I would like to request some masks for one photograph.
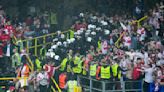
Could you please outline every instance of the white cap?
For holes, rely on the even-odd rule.
[[[81,33],[81,31],[79,30],[77,30],[77,34],[80,35]]]
[[[112,23],[113,23],[113,19],[110,19],[109,22]]]
[[[97,27],[96,30],[99,30],[97,31],[101,30],[101,27]]]
[[[105,29],[104,31],[105,35],[107,35],[111,32],[109,30]]]
[[[64,39],[65,37],[65,35],[63,34],[61,34],[61,38]]]
[[[59,55],[55,55],[54,59],[57,60],[59,60]]]
[[[57,46],[61,46],[63,44],[61,42],[57,42]]]
[[[72,38],[70,40],[72,44],[75,40],[75,38]]]
[[[88,27],[88,29],[91,29],[96,28],[96,25],[89,24]]]
[[[88,29],[91,29],[92,25],[93,24],[89,24],[88,27]]]
[[[82,37],[80,36],[76,36],[76,38],[80,39]]]
[[[57,47],[57,45],[53,45],[52,47],[51,45],[51,49],[56,49]]]
[[[90,33],[91,31],[92,30],[87,30],[85,31]]]
[[[70,44],[71,43],[70,39],[67,39],[68,44]]]
[[[87,32],[86,31],[85,36],[87,36],[91,33]]]
[[[79,33],[75,32],[74,31],[74,35],[77,35]]]
[[[89,36],[87,39],[88,42],[91,42],[92,40],[91,36],[90,38]]]
[[[84,31],[85,30],[80,30],[80,34],[82,34]]]
[[[55,53],[54,52],[50,52],[50,56],[52,59],[55,55]]]
[[[105,21],[101,21],[101,24],[105,26],[109,24]]]
[[[57,34],[61,34],[61,31],[59,30],[58,29]]]
[[[47,51],[46,56],[50,56],[50,52],[48,52]]]
[[[55,38],[54,40],[53,38],[53,42],[58,41],[58,38]]]
[[[97,17],[95,16],[93,16],[92,19],[97,19]]]
[[[94,32],[91,32],[92,35],[96,35],[96,32],[92,31]]]
[[[54,51],[52,49],[48,49],[49,53],[50,52]]]
[[[66,40],[65,42],[64,40],[63,45],[67,44]]]
[[[92,25],[92,28],[96,28],[96,25]]]
[[[80,28],[81,31],[84,31],[84,28]]]
[[[79,16],[82,17],[84,16],[84,13],[80,13]]]

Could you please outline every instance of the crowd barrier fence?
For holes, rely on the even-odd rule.
[[[80,84],[80,86],[82,86],[85,91],[86,92],[142,92],[142,80],[138,81],[122,81],[124,80],[117,81],[101,80],[97,80],[90,77],[78,76],[77,79]]]

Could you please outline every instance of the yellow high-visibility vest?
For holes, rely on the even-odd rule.
[[[78,64],[77,65],[76,67],[73,67],[73,72],[76,73],[81,73],[82,71],[82,62],[79,57],[75,57],[74,64]]]
[[[116,77],[117,75],[118,64],[114,64],[113,66],[112,64],[112,68],[113,76]]]
[[[109,66],[105,68],[102,66],[101,67],[101,78],[104,79],[109,79],[111,77],[110,74],[110,66]]]
[[[90,65],[90,76],[95,76],[96,74],[96,72],[97,64],[92,64],[94,65]]]
[[[101,48],[101,41],[99,41],[97,42],[98,46],[99,51]]]
[[[62,71],[64,71],[65,67],[66,69],[66,64],[68,60],[67,58],[64,58],[61,64],[61,66],[59,70]]]
[[[75,38],[74,37],[74,30],[73,29],[69,29],[67,35],[67,39]]]
[[[121,76],[121,71],[118,72],[117,69],[118,71],[118,64],[114,64],[113,66],[112,64],[112,68],[113,76],[116,77],[118,77],[120,80]],[[117,76],[117,75],[118,75],[119,76]]]
[[[41,67],[41,63],[39,59],[37,59],[36,58],[35,63],[37,67],[37,70],[41,70],[42,66]]]
[[[69,81],[68,82],[68,91],[66,92],[74,92],[74,87],[78,86],[77,85],[77,81],[73,80],[74,81],[71,80]]]

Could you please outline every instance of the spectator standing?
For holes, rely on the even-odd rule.
[[[3,47],[4,59],[5,65],[3,66],[6,66],[11,67],[12,61],[11,62],[11,57],[14,53],[13,52],[14,47],[15,48],[14,44],[13,44],[9,41],[7,41],[7,44]]]
[[[50,92],[48,91],[49,83],[49,77],[47,72],[43,69],[39,74],[38,72],[37,79],[38,80],[36,80],[38,84],[39,88],[39,92]]]
[[[143,89],[144,87],[143,92],[150,92],[150,84],[154,82],[153,75],[154,69],[153,69],[151,64],[148,64],[147,67],[143,67],[143,69],[137,69],[140,71],[145,73],[145,75],[143,87]]]

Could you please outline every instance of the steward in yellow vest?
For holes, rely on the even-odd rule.
[[[74,30],[72,28],[68,30],[67,35],[67,39],[75,38],[74,37]]]
[[[103,79],[107,80],[111,78],[112,76],[112,71],[110,65],[106,64],[102,63],[104,64],[101,64],[100,71],[100,78]]]
[[[63,59],[61,63],[61,66],[59,70],[63,72],[64,71],[66,71],[68,60],[67,56],[66,58]]]
[[[37,70],[41,71],[40,70],[42,69],[41,62],[38,58],[39,57],[36,57],[35,62]]]
[[[96,72],[98,64],[93,62],[91,62],[90,67],[90,75],[91,77],[95,77],[96,76]]]
[[[113,77],[117,80],[121,78],[121,70],[119,66],[116,62],[113,62],[111,69],[112,68]]]
[[[82,72],[82,64],[83,60],[82,62],[81,57],[77,56],[75,56],[73,63],[74,63],[74,67],[72,68],[74,73],[79,74]]]

